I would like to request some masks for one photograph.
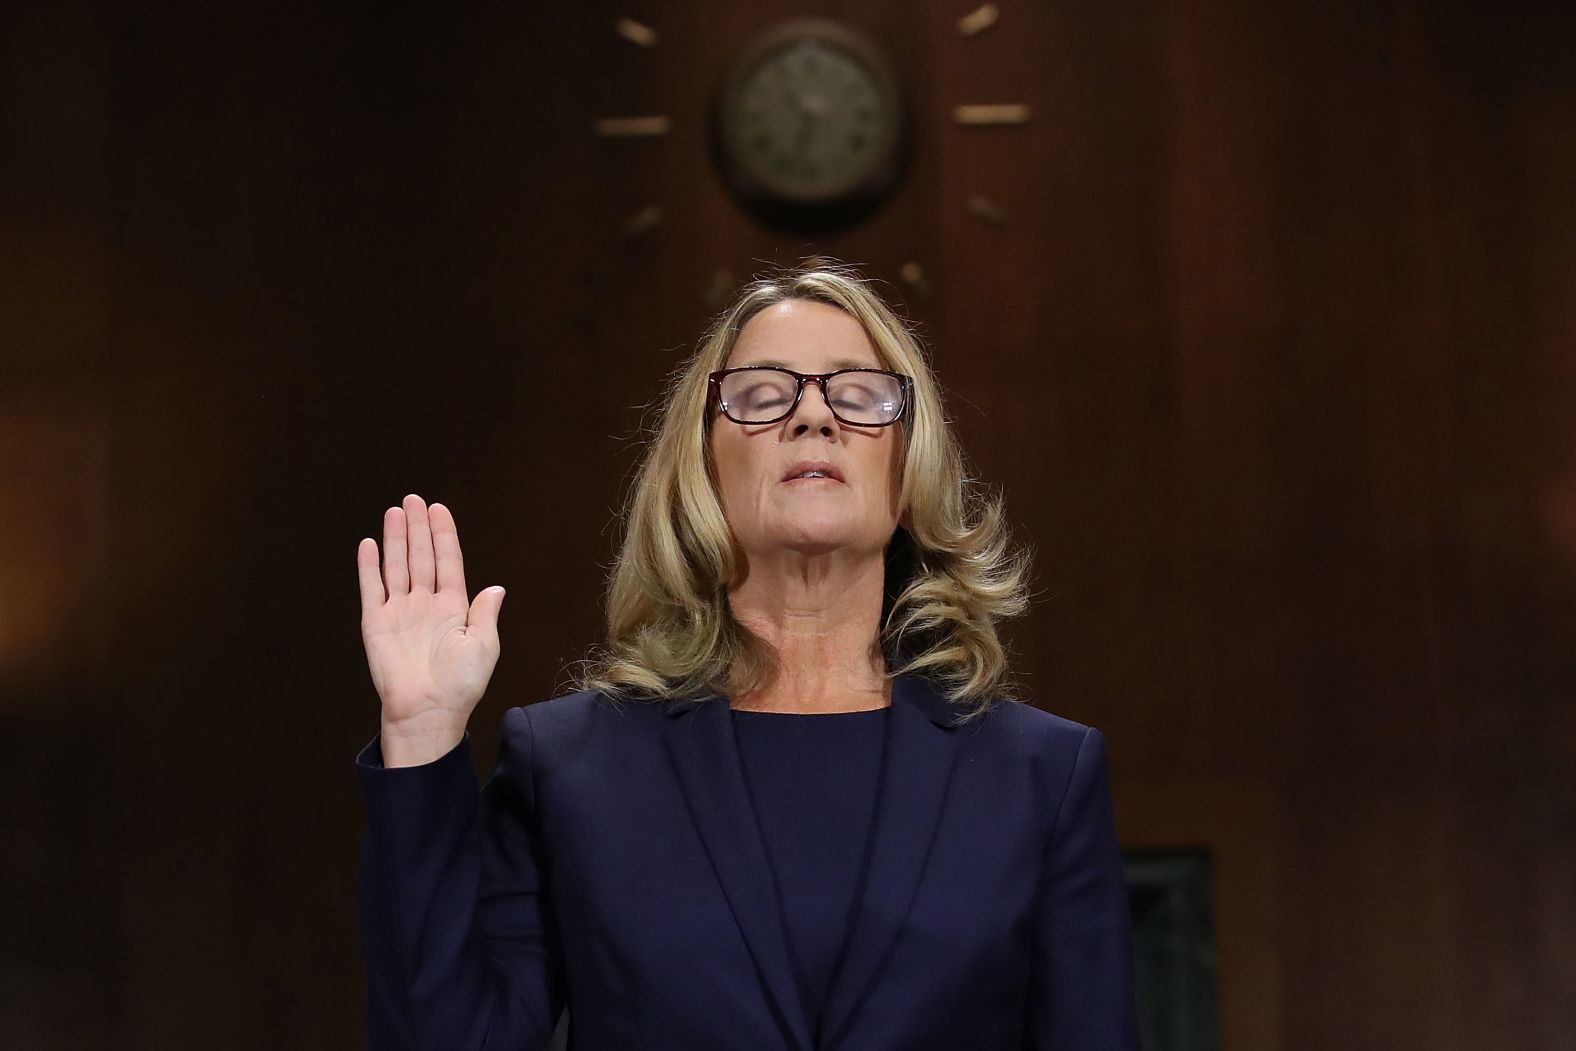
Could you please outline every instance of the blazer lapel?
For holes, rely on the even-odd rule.
[[[778,898],[764,845],[750,805],[735,743],[728,698],[718,696],[668,702],[665,708],[664,739],[688,801],[692,818],[779,1019],[789,1027],[797,1048],[807,1050],[813,1046],[807,1018],[787,949]]]
[[[930,852],[959,749],[955,727],[960,715],[933,684],[920,677],[904,675],[894,679],[891,717],[862,897],[827,996],[817,1040],[812,1036],[787,949],[780,908],[765,847],[747,797],[726,697],[716,696],[665,702],[664,738],[698,832],[771,1001],[800,1050],[835,1046],[846,1034],[906,918]]]
[[[869,860],[862,896],[825,1004],[817,1047],[836,1047],[852,1023],[909,912],[929,855],[958,753],[957,710],[933,684],[920,677],[904,675],[894,679],[892,708]]]

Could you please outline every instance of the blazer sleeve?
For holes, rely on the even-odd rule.
[[[1115,832],[1104,737],[1097,729],[1085,729],[1044,858],[1036,921],[1026,1036],[1029,1051],[1136,1051],[1140,1048],[1129,902]]]
[[[523,707],[506,712],[494,775],[479,791],[469,731],[449,754],[415,767],[384,768],[377,737],[356,758],[367,815],[358,879],[358,913],[367,978],[366,1040],[373,1051],[472,1051],[544,1047],[563,1007],[565,983],[534,813],[530,724]]]

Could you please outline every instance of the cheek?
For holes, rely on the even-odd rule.
[[[902,458],[901,435],[893,432],[884,442],[879,461],[880,466],[875,473],[886,478],[888,483],[887,490],[883,495],[884,502],[889,505],[888,510],[895,514],[897,502],[901,488],[902,468]]]
[[[752,503],[756,476],[756,457],[748,440],[737,434],[714,435],[711,445],[714,478],[719,496],[725,511],[736,511]]]

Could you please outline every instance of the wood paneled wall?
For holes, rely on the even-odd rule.
[[[716,279],[823,251],[868,265],[923,327],[965,444],[1036,550],[1038,602],[1011,637],[1034,702],[1107,731],[1125,841],[1211,841],[1219,850],[1222,1014],[1227,1051],[1571,1049],[1576,1041],[1576,201],[1576,7],[1528,2],[1001,4],[1000,24],[971,40],[954,29],[967,3],[404,5],[354,12],[300,2],[129,8],[90,1],[24,5],[0,20],[0,676],[8,917],[0,951],[0,1044],[15,1048],[352,1046],[359,1039],[361,974],[352,898],[361,809],[350,760],[377,724],[358,633],[352,550],[412,490],[456,510],[473,590],[505,583],[504,656],[474,729],[488,763],[504,707],[550,696],[598,632],[601,587],[647,404],[705,324]],[[854,231],[813,239],[762,230],[729,203],[705,159],[704,99],[729,51],[778,16],[835,13],[882,40],[912,90],[917,167],[887,207]],[[667,139],[613,143],[588,134],[596,115],[661,112],[674,118]],[[1023,128],[957,128],[952,105],[1010,100],[1033,108]],[[658,28],[658,47],[636,49],[610,28],[626,12]],[[637,239],[622,224],[649,202],[664,221]],[[994,227],[964,209],[978,193],[1006,212]],[[916,295],[897,275],[919,262],[933,292]]]

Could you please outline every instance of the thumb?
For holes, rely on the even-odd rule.
[[[490,637],[493,642],[497,642],[497,623],[499,614],[506,590],[500,586],[494,586],[483,590],[475,598],[470,607],[467,620],[467,629],[471,632],[477,632]]]

